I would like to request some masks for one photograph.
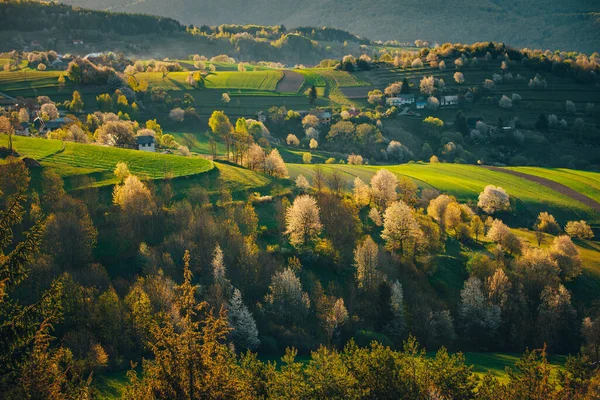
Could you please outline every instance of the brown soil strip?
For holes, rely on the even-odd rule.
[[[369,92],[375,89],[375,87],[371,86],[355,86],[351,87],[341,87],[339,88],[344,95],[348,98],[367,98]]]
[[[279,81],[276,86],[276,91],[282,93],[294,93],[298,91],[304,82],[304,76],[301,74],[293,71],[285,70],[283,72],[284,76]]]
[[[582,203],[600,213],[600,203],[593,199],[564,185],[554,181],[544,178],[520,172],[503,168],[490,166],[482,166],[490,170],[506,173],[543,185],[564,195]]]

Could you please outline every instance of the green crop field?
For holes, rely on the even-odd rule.
[[[267,71],[256,71],[248,72],[226,71],[210,73],[205,79],[205,87],[211,89],[246,89],[264,91],[274,91],[277,84],[284,74],[281,71],[273,70]],[[185,82],[189,72],[173,72],[169,74],[163,79],[162,73],[158,72],[146,72],[135,75],[141,79],[145,80],[152,86],[157,86],[167,90],[191,90],[192,88]]]
[[[329,68],[318,68],[314,69],[308,69],[308,71],[313,72],[326,78],[330,78],[334,80],[338,87],[352,87],[357,86],[370,85],[369,84],[358,79],[357,75],[348,73],[349,72],[336,70]]]
[[[500,172],[492,171],[476,166],[453,164],[411,164],[385,166],[385,168],[398,175],[403,175],[412,179],[421,187],[433,187],[443,192],[456,196],[459,201],[476,201],[479,194],[486,185],[493,184],[503,187],[512,196],[524,204],[532,217],[543,211],[552,211],[558,220],[563,223],[571,219],[585,219],[592,222],[600,221],[600,216],[592,209],[570,198],[544,186],[524,179]],[[332,165],[323,165],[324,170],[337,169],[346,174],[349,185],[356,175],[367,182],[381,167],[366,166]],[[291,175],[294,179],[298,174],[310,175],[314,170],[315,165],[293,164],[288,166]]]
[[[10,92],[31,89],[38,89],[58,86],[58,77],[65,72],[61,71],[41,71],[25,69],[25,70],[6,72],[4,71],[0,72],[0,91]]]
[[[166,176],[179,177],[198,174],[212,169],[212,163],[207,159],[145,152],[134,150],[75,143],[44,139],[20,137],[14,137],[13,141],[15,150],[22,156],[26,156],[38,159],[43,164],[54,168],[63,176],[81,175],[97,172],[112,172],[118,162],[122,161],[127,163],[132,173],[148,179],[158,179]],[[7,146],[7,137],[3,134],[0,138],[0,145]],[[113,183],[111,178],[97,184],[104,184]]]
[[[594,172],[581,171],[564,169],[555,169],[531,167],[512,167],[507,169],[509,169],[552,180],[564,185],[589,197],[599,202],[600,202],[600,173]]]

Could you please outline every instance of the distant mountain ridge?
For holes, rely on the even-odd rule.
[[[328,26],[343,29],[372,39],[410,41],[421,39],[433,42],[472,42],[493,40],[510,44],[514,46],[569,51],[583,51],[589,53],[600,51],[600,2],[596,0],[381,0],[370,1],[346,0],[255,0],[251,2],[244,0],[171,0],[167,2],[158,0],[64,0],[66,4],[104,10],[147,13],[175,18],[186,24],[202,25],[247,24],[284,25],[289,28],[300,26]]]

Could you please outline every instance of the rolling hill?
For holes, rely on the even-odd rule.
[[[175,18],[186,24],[207,25],[229,24],[233,23],[283,25],[289,28],[299,26],[327,26],[349,30],[372,39],[410,41],[421,39],[436,42],[469,42],[494,40],[517,46],[593,52],[599,50],[600,38],[600,4],[593,0],[575,0],[570,2],[534,0],[519,1],[513,0],[458,0],[452,1],[430,0],[380,0],[376,2],[330,0],[297,2],[290,0],[260,0],[250,3],[239,0],[229,0],[218,2],[207,1],[177,0],[166,2],[155,0],[110,0],[101,2],[94,0],[65,0],[67,4],[105,10],[147,13]]]

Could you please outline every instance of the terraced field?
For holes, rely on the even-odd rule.
[[[14,137],[14,146],[20,155],[36,158],[44,165],[55,167],[61,175],[66,176],[99,172],[112,172],[118,162],[122,161],[127,163],[132,173],[148,179],[160,179],[166,176],[179,177],[193,175],[208,171],[213,168],[212,163],[207,159],[144,152],[133,150],[91,145],[65,142],[54,140],[19,137]],[[6,145],[8,139],[4,135],[0,137],[0,145]]]
[[[441,191],[456,196],[459,201],[476,201],[479,194],[487,184],[493,184],[503,187],[512,196],[520,201],[529,211],[530,216],[534,216],[543,211],[551,211],[561,223],[574,219],[585,219],[593,223],[600,223],[600,215],[589,207],[563,194],[539,184],[509,174],[489,170],[476,166],[452,164],[401,164],[384,167],[397,175],[411,178],[420,187],[433,187]],[[330,173],[334,168],[344,173],[350,186],[356,175],[367,182],[381,167],[367,166],[332,165],[323,165],[322,168]],[[293,179],[299,174],[310,176],[314,171],[315,165],[291,164],[287,167]]]
[[[26,69],[8,72],[0,71],[0,92],[6,92],[13,95],[18,91],[20,96],[22,90],[53,88],[58,87],[58,77],[65,72],[61,71],[41,71]]]

